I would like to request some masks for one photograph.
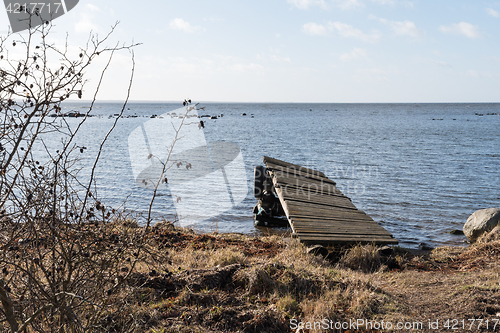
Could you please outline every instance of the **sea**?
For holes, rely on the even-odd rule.
[[[365,212],[386,229],[405,247],[416,248],[423,243],[429,246],[466,246],[465,236],[452,234],[452,230],[461,230],[468,217],[479,208],[500,207],[500,104],[422,104],[418,103],[396,104],[238,103],[200,103],[197,107],[198,116],[206,116],[196,120],[201,143],[224,142],[240,148],[236,162],[239,166],[239,194],[230,198],[229,205],[220,205],[221,193],[226,194],[225,186],[198,195],[195,191],[190,193],[190,207],[207,212],[206,219],[196,219],[193,223],[183,222],[199,232],[233,232],[256,235],[287,231],[282,229],[276,230],[254,226],[252,210],[257,201],[253,194],[254,166],[263,165],[263,156],[268,156],[321,171],[337,183],[337,187],[350,198],[356,207]],[[88,177],[102,141],[116,120],[116,126],[106,141],[96,168],[94,187],[101,202],[141,221],[147,214],[154,191],[139,181],[133,146],[139,141],[132,133],[143,133],[147,139],[147,130],[153,122],[185,109],[181,103],[152,103],[132,102],[127,104],[121,117],[117,120],[124,103],[96,103],[74,142],[85,149],[78,166],[82,177]],[[151,208],[155,220],[165,219],[175,222],[178,216],[176,206],[179,200],[178,189],[169,188],[168,181],[157,192]],[[64,102],[62,112],[87,112],[89,103]],[[56,133],[50,133],[49,146],[57,147],[64,138]],[[83,118],[63,118],[73,127]],[[180,168],[190,168],[186,161]],[[226,184],[229,189],[228,176],[224,174]],[[202,119],[204,128],[197,124]],[[169,151],[166,143],[165,154]]]

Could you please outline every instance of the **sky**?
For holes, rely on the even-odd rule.
[[[142,43],[134,49],[136,66],[130,100],[161,101],[181,101],[188,98],[198,101],[241,102],[365,103],[484,102],[500,102],[500,1],[430,0],[251,0],[173,1],[81,0],[75,8],[56,20],[50,37],[53,42],[62,46],[67,33],[71,46],[84,45],[91,31],[103,37],[116,21],[121,21],[109,42]],[[131,64],[129,53],[123,52],[116,57],[99,96],[99,100],[124,100]],[[90,82],[83,91],[89,96],[98,79],[103,63],[96,63],[95,68],[86,74]],[[8,30],[7,12],[0,12],[0,34]]]

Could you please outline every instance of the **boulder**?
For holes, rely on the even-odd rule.
[[[492,229],[500,223],[500,208],[488,208],[486,209],[482,209],[475,212],[468,218],[463,228],[463,232],[470,242],[475,242],[477,238],[483,234],[483,233],[491,231]]]
[[[313,245],[307,249],[307,253],[310,253],[316,256],[321,256],[324,258],[326,258],[328,256],[329,252],[324,246],[320,245]]]
[[[500,240],[500,225],[497,225],[494,229],[487,233],[485,233],[479,237],[476,241],[476,242],[481,243],[487,243]]]

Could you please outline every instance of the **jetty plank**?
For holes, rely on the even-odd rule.
[[[301,242],[312,244],[332,245],[360,243],[391,244],[399,243],[386,229],[376,223],[372,218],[362,211],[358,210],[348,197],[343,194],[336,186],[335,181],[329,179],[322,172],[268,157],[264,157],[264,163],[269,171],[276,192],[292,230],[292,236],[298,238]]]
[[[286,162],[276,159],[269,157],[264,157],[264,164],[272,166],[270,165],[278,166],[290,169],[295,169],[303,172],[312,174],[317,175],[321,177],[325,177],[326,178],[325,174],[319,171],[294,164]]]

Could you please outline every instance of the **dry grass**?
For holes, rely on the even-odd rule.
[[[197,250],[191,246],[171,254],[170,259],[172,263],[170,267],[181,267],[181,269],[200,269],[214,267],[222,267],[237,263],[243,265],[247,263],[247,258],[240,250],[228,248],[205,250]]]
[[[353,270],[358,270],[362,271],[366,273],[374,272],[380,268],[382,262],[381,257],[376,246],[371,244],[365,245],[358,244],[344,254],[340,260],[339,265],[344,268],[349,268]]]
[[[289,332],[292,318],[304,323],[326,319],[340,322],[358,319],[398,322],[426,322],[430,319],[467,319],[472,318],[495,319],[500,311],[500,286],[499,282],[500,242],[478,243],[468,248],[442,247],[423,255],[416,256],[398,248],[390,258],[382,257],[374,245],[356,246],[343,254],[339,263],[333,264],[322,258],[308,254],[305,247],[296,241],[275,236],[262,238],[233,234],[197,234],[190,230],[178,229],[169,224],[157,224],[145,238],[144,259],[124,282],[121,289],[109,296],[109,308],[100,320],[95,332]],[[144,231],[136,226],[112,225],[113,232],[126,233],[130,239]],[[388,261],[397,262],[398,269],[387,269]],[[315,327],[308,332],[328,332],[320,327]]]

